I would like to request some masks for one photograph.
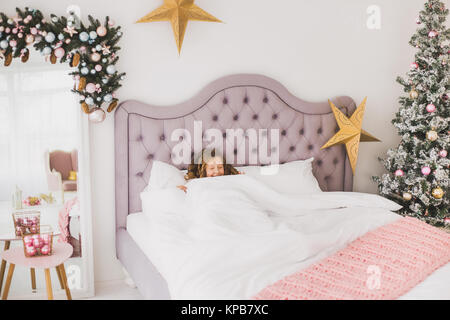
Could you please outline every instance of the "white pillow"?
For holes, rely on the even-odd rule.
[[[150,178],[148,186],[144,190],[144,192],[150,189],[162,189],[167,188],[174,187],[185,184],[184,173],[172,165],[159,161],[153,161],[152,169],[150,174]]]
[[[244,172],[250,176],[264,183],[278,192],[286,194],[306,194],[320,192],[322,191],[317,180],[312,173],[312,164],[314,157],[306,160],[298,160],[278,165],[238,167],[237,169]]]

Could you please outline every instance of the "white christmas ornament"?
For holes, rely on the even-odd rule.
[[[115,73],[116,71],[116,69],[114,65],[110,65],[108,66],[107,66],[106,70],[109,75],[111,75]]]
[[[55,39],[55,34],[51,32],[49,32],[45,37],[46,42],[50,43],[54,41]]]

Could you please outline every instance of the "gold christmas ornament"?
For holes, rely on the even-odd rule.
[[[164,0],[164,4],[137,21],[137,23],[142,23],[162,21],[171,21],[172,27],[179,53],[180,53],[187,25],[189,20],[215,22],[223,22],[211,15],[194,4],[194,0]]]
[[[24,53],[21,58],[22,63],[26,63],[28,61],[29,57],[29,50],[28,50],[25,52]]]
[[[410,98],[413,99],[417,99],[419,94],[418,93],[415,89],[414,89],[410,91]]]
[[[75,67],[78,66],[81,57],[79,53],[75,53],[73,56],[71,61],[70,64],[71,67]]]
[[[84,101],[81,105],[83,110],[85,114],[89,114],[90,112],[89,107]]]
[[[78,90],[79,91],[83,91],[86,85],[86,78],[82,77],[81,77],[79,81]]]
[[[108,113],[112,112],[116,107],[117,107],[118,103],[117,101],[113,101],[109,106],[107,110]]]
[[[441,199],[443,197],[444,193],[443,189],[439,187],[438,187],[432,190],[432,196],[436,199]]]
[[[412,198],[412,194],[408,192],[404,192],[403,195],[403,199],[406,201],[410,201]]]
[[[347,152],[354,175],[355,172],[359,147],[359,142],[380,141],[380,140],[374,137],[362,129],[362,122],[364,114],[367,96],[358,107],[350,118],[349,120],[330,100],[328,101],[330,105],[340,129],[321,149],[324,149],[337,144],[345,144]]]
[[[10,53],[5,57],[4,66],[8,67],[12,62],[13,57],[11,53]]]
[[[438,133],[436,131],[432,130],[431,130],[426,133],[426,138],[431,141],[436,141],[438,138]]]
[[[54,53],[54,50],[51,54],[50,59],[51,64],[56,64],[57,60],[57,58]]]

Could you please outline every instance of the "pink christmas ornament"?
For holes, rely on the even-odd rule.
[[[32,256],[36,255],[37,252],[35,248],[33,247],[27,247],[26,250],[26,252],[28,256]]]
[[[431,113],[435,111],[436,110],[436,106],[433,104],[428,104],[426,108],[427,112]]]
[[[55,57],[56,56],[58,58],[62,58],[65,54],[65,50],[61,47],[60,47],[54,50]]]
[[[421,171],[423,175],[428,176],[431,172],[431,168],[427,166],[426,166],[422,168]]]
[[[17,34],[18,33],[18,29],[17,28],[13,28],[12,32],[13,34]]]
[[[33,239],[33,246],[36,248],[41,248],[43,245],[43,243],[40,238],[36,238],[38,239]]]
[[[11,40],[9,43],[11,47],[16,47],[17,45],[17,41],[15,40]]]
[[[98,35],[98,36],[103,37],[107,34],[107,29],[103,26],[99,26],[96,31]]]
[[[404,172],[400,169],[399,169],[395,171],[395,176],[403,176],[404,174]]]
[[[438,32],[434,30],[431,30],[428,35],[429,38],[433,38],[437,36],[438,34]]]
[[[25,245],[31,245],[33,241],[32,237],[30,236],[25,236],[23,240],[24,240]]]
[[[11,29],[7,27],[5,30],[5,33],[9,34],[11,30]]]
[[[97,62],[101,59],[101,55],[98,53],[92,53],[90,57],[93,62]]]
[[[410,68],[413,69],[418,69],[419,66],[418,65],[415,61],[414,63],[411,63]]]
[[[30,33],[33,35],[36,35],[38,32],[37,28],[34,27],[30,29]]]
[[[444,158],[447,157],[448,152],[446,151],[448,150],[441,150],[439,153],[440,157]]]
[[[50,247],[48,245],[44,245],[41,249],[40,252],[41,250],[41,254],[46,255],[48,255],[50,252]]]
[[[91,93],[91,94],[95,92],[96,89],[95,84],[91,83],[88,83],[86,86],[85,90],[87,91],[85,92]]]
[[[102,70],[102,66],[98,64],[95,66],[95,70],[98,72],[100,72]]]
[[[18,33],[18,38],[23,38],[23,33],[19,32],[21,33]]]

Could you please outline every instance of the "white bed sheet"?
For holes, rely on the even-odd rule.
[[[450,262],[444,266],[438,269],[421,283],[404,295],[399,298],[401,300],[414,300],[441,299],[450,300]],[[139,247],[150,260],[151,252],[155,252],[151,248],[157,244],[149,242],[148,225],[148,221],[144,213],[140,212],[138,213],[130,214],[127,218],[127,231]]]

